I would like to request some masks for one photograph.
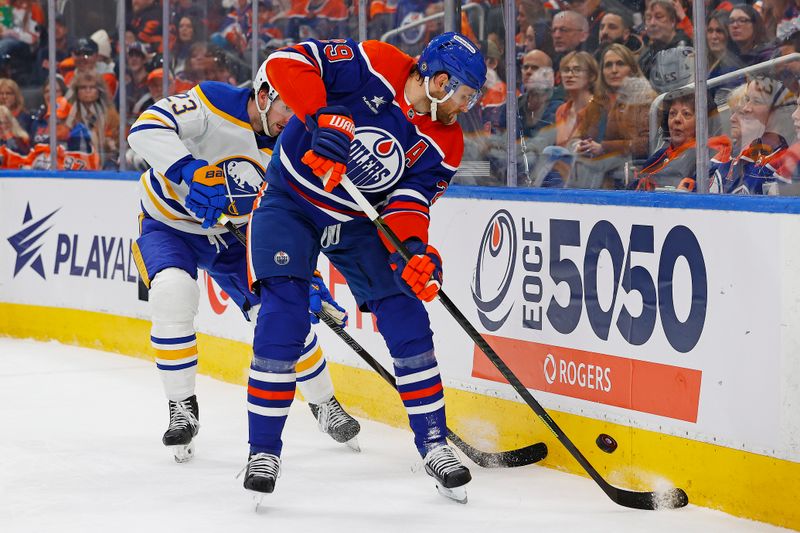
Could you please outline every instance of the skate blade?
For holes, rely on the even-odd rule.
[[[357,437],[353,437],[353,438],[345,442],[345,443],[349,448],[355,452],[361,452],[361,450]]]
[[[440,494],[461,504],[467,504],[467,493],[465,487],[447,488],[442,486],[438,483],[436,483],[436,487]]]
[[[256,492],[258,491],[253,491],[247,490],[252,494],[254,505],[254,512],[258,512],[263,500],[267,493]]]
[[[189,444],[185,445],[179,445],[169,446],[169,447],[173,454],[175,462],[180,464],[188,462],[193,458],[194,454],[194,443],[190,442]]]

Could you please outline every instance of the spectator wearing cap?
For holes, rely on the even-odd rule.
[[[137,41],[141,42],[150,53],[158,52],[162,52],[162,26],[161,7],[157,4],[155,0],[131,0],[131,10],[128,14],[127,26],[127,30],[131,31]]]
[[[581,14],[587,21],[589,27],[588,32],[588,37],[583,46],[583,49],[590,52],[594,52],[598,49],[599,43],[599,39],[600,23],[606,12],[606,7],[602,0],[568,0],[569,4],[569,9]]]
[[[651,72],[656,62],[657,55],[662,51],[681,46],[689,46],[691,42],[684,32],[677,28],[678,19],[676,10],[671,0],[652,0],[648,5],[645,11],[645,28],[647,36],[647,44],[642,50],[639,57],[639,65],[646,77],[651,78]]]
[[[147,84],[148,92],[141,97],[135,104],[132,109],[132,115],[137,117],[147,108],[163,98],[163,68],[157,68],[150,72],[147,77]],[[170,86],[168,89],[171,93],[174,80],[170,74]]]
[[[99,57],[97,44],[94,40],[84,37],[77,40],[75,47],[72,52],[72,58],[75,69],[68,72],[64,75],[65,83],[70,86],[75,75],[80,72],[92,72],[100,74],[107,86],[108,94],[115,95],[118,84],[118,80],[114,74],[110,72],[105,72],[105,67],[102,65],[98,66]]]
[[[115,62],[112,56],[112,51],[111,40],[106,30],[100,29],[93,33],[90,37],[98,46],[98,58],[97,69],[98,73],[111,72],[113,73],[115,69]]]
[[[147,60],[145,49],[141,43],[136,42],[128,46],[126,58],[127,63],[126,78],[127,115],[131,124],[135,121],[138,116],[132,112],[134,106],[142,97],[148,93],[147,80],[148,72],[145,67]]]
[[[55,17],[55,37],[56,63],[57,65],[70,57],[70,52],[75,48],[75,41],[69,34],[69,30],[65,19],[61,14]],[[49,48],[47,39],[44,39],[37,52],[36,65],[38,65],[38,82],[42,82],[48,76],[49,68]]]
[[[32,13],[31,0],[13,0],[12,5],[12,18],[10,27],[0,24],[0,58],[9,58],[17,61],[30,60],[39,43],[39,30],[38,25]]]
[[[0,104],[7,107],[23,129],[28,130],[32,119],[31,114],[26,110],[24,97],[18,84],[13,79],[7,78],[0,78]]]
[[[643,46],[642,40],[633,31],[633,20],[628,11],[622,10],[608,10],[604,14],[600,21],[598,34],[599,44],[595,57],[599,59],[603,49],[613,43],[618,43],[624,45],[635,54],[639,54]]]
[[[736,4],[732,10],[728,22],[728,26],[732,50],[745,66],[754,65],[769,59],[775,54],[775,48],[770,44],[763,21],[760,15],[752,6],[745,4]]]

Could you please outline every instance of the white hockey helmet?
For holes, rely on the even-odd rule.
[[[268,80],[266,72],[266,65],[267,61],[265,60],[258,69],[253,80],[253,86],[256,106],[260,116],[265,135],[270,135],[269,132],[267,118],[267,114],[272,104],[279,96],[276,90],[271,85]],[[260,106],[258,98],[258,93],[262,88],[266,83],[268,94],[268,99],[265,107],[263,110]]]

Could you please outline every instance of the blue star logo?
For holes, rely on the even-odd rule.
[[[46,279],[44,268],[40,251],[42,244],[39,242],[41,238],[52,226],[50,226],[40,231],[39,230],[60,208],[41,219],[33,221],[33,217],[30,207],[28,202],[23,219],[23,229],[11,236],[7,239],[17,254],[14,271],[14,278],[29,263],[31,268],[44,279]]]

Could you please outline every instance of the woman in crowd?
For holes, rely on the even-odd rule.
[[[761,16],[752,6],[745,4],[736,4],[731,12],[728,21],[728,26],[732,50],[744,66],[750,66],[770,59],[774,52],[774,47],[770,45]]]
[[[707,66],[708,64],[709,79],[714,78],[723,74],[734,71],[744,66],[743,62],[739,59],[731,49],[731,42],[729,30],[729,13],[724,11],[716,11],[708,15],[706,35],[708,53]]]
[[[644,164],[635,188],[642,191],[667,190],[675,190],[691,192],[696,190],[696,150],[695,127],[696,123],[694,99],[693,95],[684,95],[665,102],[666,106],[667,132],[669,139],[668,145],[654,153]],[[716,171],[718,162],[730,160],[731,141],[727,136],[708,138],[708,145],[711,155],[712,164],[709,169],[709,175]]]
[[[565,102],[556,110],[556,145],[571,148],[580,140],[578,133],[589,121],[595,120],[602,115],[603,109],[601,104],[595,100],[597,79],[599,72],[597,64],[593,57],[588,52],[570,52],[561,59],[560,66],[561,82],[567,97]]]
[[[793,136],[793,124],[794,98],[782,84],[773,78],[759,77],[749,81],[736,93],[737,97],[741,95],[741,101],[733,101],[731,124],[731,131],[734,142],[738,140],[741,151],[729,164],[718,169],[712,183],[711,191],[734,194],[777,194],[777,182],[774,170],[774,162],[782,157],[788,146],[787,139]]]
[[[598,100],[604,103],[604,110],[596,120],[584,121],[578,129],[579,140],[576,146],[576,152],[581,156],[595,158],[603,155],[642,159],[648,155],[648,113],[650,104],[656,96],[643,74],[633,53],[625,45],[614,43],[606,48],[601,57],[601,72],[598,88]]]
[[[213,63],[213,59],[208,54],[208,47],[207,43],[198,41],[190,46],[189,55],[188,59],[184,64],[183,70],[176,70],[176,78],[182,82],[189,84],[192,86],[196,84],[209,79],[209,71]]]
[[[172,72],[180,72],[186,69],[186,64],[191,56],[191,48],[194,43],[203,40],[202,33],[202,27],[197,20],[189,16],[183,16],[178,20],[177,31],[177,35],[171,54]]]
[[[0,104],[8,108],[23,130],[28,131],[32,120],[31,114],[25,109],[24,98],[20,88],[14,80],[7,78],[0,78]]]
[[[0,145],[4,146],[22,155],[26,154],[29,150],[29,135],[21,126],[8,107],[4,105],[0,105]]]
[[[67,122],[68,127],[81,122],[91,131],[92,144],[97,150],[102,167],[115,166],[118,149],[118,141],[119,115],[106,90],[105,82],[97,74],[90,72],[81,72],[76,74],[71,87],[69,101],[72,106]]]

